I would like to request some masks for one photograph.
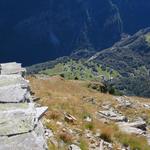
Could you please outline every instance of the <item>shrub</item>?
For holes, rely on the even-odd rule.
[[[47,114],[48,118],[55,120],[59,119],[60,117],[60,113],[57,111],[52,111]]]
[[[73,139],[72,135],[66,132],[63,132],[59,134],[59,138],[65,142],[66,143],[71,143]]]
[[[102,133],[100,136],[100,138],[104,140],[105,141],[109,142],[110,144],[112,142],[111,137],[112,136],[108,133]]]
[[[85,126],[86,129],[93,130],[94,129],[94,125],[93,122],[89,122],[91,123],[86,123]]]

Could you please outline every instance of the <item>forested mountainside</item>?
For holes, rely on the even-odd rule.
[[[120,73],[121,77],[116,80],[114,80],[114,83],[118,89],[122,90],[124,93],[129,94],[133,94],[141,96],[150,96],[150,58],[150,28],[146,28],[146,29],[141,30],[134,35],[126,38],[115,44],[111,48],[107,49],[104,50],[94,55],[90,60],[95,61],[98,63],[102,64],[102,66],[109,67],[113,68],[113,69],[118,71]]]
[[[94,54],[87,51],[83,51],[78,53],[73,54],[69,57],[64,57],[54,60],[56,61],[51,61],[44,63],[35,65],[28,68],[28,73],[36,73],[41,72],[48,75],[61,75],[67,79],[96,80],[100,81],[100,77],[104,76],[107,81],[112,77],[114,79],[108,82],[110,84],[123,93],[131,95],[149,96],[150,90],[150,58],[150,28],[146,28],[141,30],[132,36],[129,36],[123,39],[116,43],[111,47],[103,50]]]
[[[91,0],[84,1],[74,0],[73,1],[67,0],[39,0],[23,1],[17,0],[13,1],[7,0],[0,0],[0,14],[1,18],[0,23],[0,33],[1,31],[0,40],[1,54],[0,61],[4,61],[15,60],[23,62],[25,66],[26,65],[37,63],[42,61],[56,58],[60,56],[68,55],[74,50],[80,48],[87,47],[91,47],[94,49],[102,49],[112,45],[116,41],[120,38],[121,31],[122,27],[120,15],[118,10],[114,4],[112,4],[110,0],[95,0],[94,2]]]

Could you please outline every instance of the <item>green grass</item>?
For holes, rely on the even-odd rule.
[[[150,33],[149,33],[145,35],[145,38],[146,42],[150,44]]]
[[[131,135],[120,133],[119,132],[116,136],[116,137],[120,143],[121,143],[125,146],[130,146],[131,150],[149,150],[150,148],[147,142],[146,138],[142,137],[143,136],[139,137],[141,136],[137,137],[136,135]]]
[[[88,150],[88,143],[87,142],[84,138],[80,138],[80,146],[81,150]]]
[[[55,66],[54,68],[45,70],[40,72],[40,73],[45,74],[51,76],[60,75],[67,79],[87,80],[100,81],[102,78],[102,76],[105,76],[106,79],[109,79],[111,77],[115,78],[115,77],[119,76],[119,74],[118,72],[114,70],[111,73],[109,68],[103,69],[102,70],[102,66],[92,62],[88,62],[76,61],[71,60],[66,63],[60,63],[56,65]]]

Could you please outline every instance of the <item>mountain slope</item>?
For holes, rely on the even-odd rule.
[[[150,21],[148,13],[149,15],[150,13],[150,1],[148,0],[112,0],[117,6],[119,9],[120,14],[123,22],[124,28],[124,32],[132,34],[143,28],[150,26]]]
[[[127,94],[133,94],[141,96],[150,96],[150,67],[150,38],[150,28],[146,28],[146,29],[141,30],[134,35],[126,38],[117,43],[112,47],[104,50],[96,54],[90,58],[90,61],[93,61],[102,64],[102,66],[106,67],[110,67],[115,70],[116,70],[120,73],[121,77],[120,79],[115,80],[113,84],[119,89],[126,93]]]
[[[86,47],[91,47],[94,49],[101,49],[110,46],[119,39],[122,27],[121,21],[118,10],[115,5],[111,4],[111,0],[94,0],[96,1],[88,0],[87,1],[81,0],[76,0],[72,1],[68,0],[42,0],[44,1],[36,0],[31,0],[30,2],[26,2],[18,0],[12,2],[8,0],[7,1],[1,0],[0,3],[0,14],[1,18],[0,23],[0,29],[1,33],[0,38],[0,42],[1,54],[0,61],[10,61],[15,60],[23,62],[25,66],[26,65],[42,62],[42,61],[56,58],[60,56],[68,55],[75,49]]]
[[[116,43],[111,47],[103,50],[94,54],[90,53],[86,50],[81,51],[73,53],[70,57],[63,57],[55,60],[40,64],[35,65],[28,68],[28,73],[37,73],[41,71],[46,74],[51,75],[62,74],[63,72],[64,77],[68,79],[68,73],[69,75],[69,79],[74,79],[77,77],[78,79],[87,80],[87,79],[92,80],[96,80],[100,81],[103,77],[111,86],[113,86],[123,93],[131,95],[137,95],[141,96],[150,97],[150,39],[150,27],[145,29],[141,30],[132,36],[127,36],[120,41]],[[75,60],[73,64],[71,59]]]
[[[146,29],[141,30],[132,36],[126,37],[128,38],[123,39],[115,44],[111,47],[95,54],[95,56],[93,56],[94,59],[91,58],[90,60],[93,60],[102,64],[110,67],[110,66],[116,70],[117,70],[122,74],[124,74],[126,71],[126,74],[130,75],[130,74],[135,72],[135,70],[139,68],[144,66],[145,67],[148,69],[150,69],[150,59],[149,61],[150,53],[150,43],[149,39],[150,35],[150,28],[146,28]]]

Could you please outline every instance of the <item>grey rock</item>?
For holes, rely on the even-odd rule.
[[[9,137],[5,136],[7,137],[0,137],[0,150],[46,150],[47,148],[45,144],[45,141],[42,136],[38,136],[35,132],[31,132],[31,133],[22,134],[14,136]]]
[[[44,127],[43,126],[40,120],[44,113],[47,111],[48,107],[36,107],[35,103],[33,103],[33,96],[31,96],[31,92],[29,86],[29,81],[25,80],[23,77],[23,73],[25,73],[25,69],[21,68],[21,64],[13,63],[9,63],[5,64],[0,64],[0,150],[44,150],[48,149],[47,147]]]
[[[1,87],[0,88],[0,102],[3,102],[12,103],[12,102],[16,103],[20,102],[24,102],[29,99],[30,95],[30,94],[27,88],[23,88],[22,85],[18,84],[19,85],[12,85]]]
[[[25,88],[27,88],[29,83],[29,81],[24,79],[22,76],[17,74],[18,75],[14,74],[16,75],[0,75],[0,87],[2,87],[12,85],[18,85],[18,84]]]
[[[106,111],[101,111],[97,112],[97,116],[98,116],[114,121],[126,121],[127,120],[126,117],[118,113],[111,110],[104,110]]]
[[[8,63],[0,64],[0,74],[3,75],[19,74],[23,75],[21,74],[27,71],[25,70],[27,69],[22,68],[20,63],[12,62],[10,63]]]
[[[14,104],[0,104],[0,108],[3,108],[0,111],[0,136],[10,135],[14,135],[28,132],[32,131],[37,123],[36,118],[36,112],[33,104]],[[20,105],[20,109],[19,107]]]
[[[90,116],[86,116],[84,119],[85,122],[92,122],[92,118]]]
[[[126,133],[131,134],[142,135],[146,133],[145,129],[144,131],[143,128],[140,129],[140,127],[146,126],[144,125],[146,125],[145,122],[133,122],[131,123],[122,122],[118,123],[118,125],[121,131]]]
[[[128,97],[123,96],[125,97],[116,97],[116,99],[119,103],[119,106],[124,107],[131,107],[132,105],[132,103],[126,98]]]
[[[54,135],[52,131],[53,130],[47,129],[45,131],[45,135],[47,138],[54,137]]]
[[[146,109],[150,109],[150,104],[145,104],[142,106]]]
[[[69,114],[65,113],[65,121],[70,122],[74,123],[72,122],[77,121],[77,119],[73,116]]]
[[[36,110],[36,114],[38,119],[40,119],[48,109],[48,107],[37,107]]]
[[[82,149],[78,146],[74,144],[73,144],[69,146],[69,150],[80,150]]]

